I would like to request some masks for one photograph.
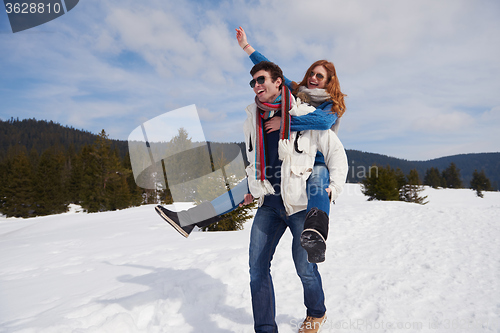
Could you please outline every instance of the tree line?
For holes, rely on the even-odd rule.
[[[409,174],[405,175],[399,168],[394,169],[390,166],[384,167],[373,165],[362,182],[363,192],[371,200],[403,201],[424,204],[427,197],[420,196],[424,185],[436,188],[463,188],[463,184],[460,173],[460,169],[452,162],[446,169],[440,172],[438,168],[432,167],[426,170],[423,182],[416,169],[410,170]],[[490,182],[483,169],[479,172],[474,170],[470,184],[470,188],[476,191],[477,196],[483,197],[483,191],[489,191],[493,190]]]
[[[41,216],[66,212],[70,203],[81,205],[88,212],[98,212],[121,209],[144,204],[168,204],[173,203],[172,193],[162,173],[156,171],[172,162],[174,168],[195,177],[208,174],[194,189],[182,183],[189,179],[181,180],[176,188],[190,191],[182,197],[177,196],[175,200],[201,202],[202,197],[198,198],[192,194],[218,190],[212,197],[219,195],[225,191],[227,179],[223,182],[216,176],[211,177],[212,170],[224,166],[228,174],[235,174],[227,162],[242,152],[238,144],[224,144],[211,143],[213,161],[208,160],[208,171],[201,169],[200,149],[194,149],[201,143],[193,143],[184,129],[179,129],[179,133],[170,142],[150,144],[158,149],[181,149],[189,152],[181,159],[169,158],[159,161],[150,172],[145,172],[134,178],[131,158],[128,151],[122,158],[117,147],[113,147],[112,142],[104,130],[94,138],[92,143],[83,145],[78,151],[73,143],[67,147],[57,144],[44,150],[40,155],[33,145],[29,152],[25,145],[17,144],[9,147],[0,162],[0,213],[7,216],[22,217]],[[224,216],[219,222],[204,228],[207,231],[239,230],[247,219],[253,217],[250,213],[254,205],[242,206]],[[135,162],[149,161],[149,156],[135,155]],[[237,169],[244,170],[242,160]],[[140,177],[151,177],[150,181],[145,181]],[[176,179],[169,178],[175,186]],[[159,156],[168,156],[161,153],[155,152]],[[144,142],[138,146],[146,147]],[[148,183],[154,186],[142,186]],[[133,154],[136,149],[130,149]]]
[[[67,207],[71,203],[79,204],[89,212],[95,212],[120,209],[140,205],[143,201],[143,190],[135,185],[133,177],[128,154],[121,159],[117,149],[111,149],[111,141],[103,129],[92,144],[86,144],[77,152],[73,144],[66,148],[57,144],[44,150],[40,155],[33,146],[29,152],[25,146],[18,144],[8,148],[4,158],[0,162],[0,212],[7,216],[26,217],[55,214],[67,211]]]
[[[132,173],[128,142],[109,139],[104,130],[98,135],[88,132],[62,126],[56,123],[31,119],[21,120],[13,118],[7,121],[0,120],[0,212],[8,216],[25,217],[65,212],[69,203],[80,204],[89,212],[119,209],[147,203],[172,203],[172,196],[167,186],[144,189],[137,186]],[[460,188],[469,184],[481,197],[483,191],[491,190],[492,184],[486,175],[485,170],[496,170],[498,162],[497,154],[474,154],[471,158],[481,165],[480,171],[474,170],[473,174],[462,177],[458,168],[453,162],[441,172],[434,166],[427,169],[422,182],[417,170],[411,168],[413,162],[391,158],[381,155],[347,150],[351,167],[348,182],[362,182],[370,198],[384,200],[394,200],[417,201],[419,190],[424,185],[435,187]],[[212,150],[220,157],[226,156],[230,161],[237,150],[245,152],[244,143],[213,143]],[[364,175],[366,162],[379,159],[388,163],[386,168],[375,165],[369,169],[377,168],[379,173]],[[193,143],[185,132],[179,131],[178,135],[172,139],[192,147],[197,147],[200,143]],[[189,161],[181,166],[171,165],[185,171],[200,165],[193,156],[194,162]],[[399,166],[404,170],[411,170],[405,176]],[[240,216],[245,216],[248,212],[242,211]],[[225,222],[229,222],[235,218],[227,218]],[[458,156],[463,160],[470,157]],[[381,193],[372,192],[374,188]],[[150,157],[143,157],[146,162]],[[155,149],[153,142],[150,148]],[[244,152],[243,159],[247,162]],[[464,182],[466,178],[472,180]],[[478,156],[484,157],[481,161]],[[372,178],[376,174],[378,178]]]
[[[395,169],[399,168],[406,174],[415,169],[423,178],[429,168],[436,168],[441,171],[447,169],[453,162],[461,171],[461,180],[464,187],[469,187],[475,170],[479,172],[483,170],[490,180],[493,190],[500,190],[500,152],[494,153],[475,153],[454,155],[423,161],[413,161],[391,157],[384,155],[353,150],[346,150],[349,161],[349,165],[348,182],[353,183],[361,182],[365,178],[364,171],[374,165],[383,166],[389,165]]]
[[[12,118],[8,120],[0,120],[0,161],[4,159],[10,147],[18,145],[25,146],[29,154],[33,149],[40,155],[46,150],[55,146],[58,146],[64,150],[68,150],[73,145],[72,149],[78,151],[85,145],[90,145],[96,140],[96,134],[83,130],[79,130],[72,127],[62,126],[61,124],[51,121],[28,119],[19,120],[18,118]],[[127,151],[127,142],[118,140],[109,139],[111,143],[111,150],[117,149],[121,158],[124,157]]]

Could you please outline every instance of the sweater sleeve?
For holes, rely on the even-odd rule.
[[[263,55],[259,52],[258,51],[254,51],[249,57],[250,57],[250,59],[253,63],[255,65],[263,61],[270,61]],[[292,81],[290,80],[285,76],[284,77],[285,81],[285,85],[290,89],[292,89],[291,87]]]
[[[291,131],[318,130],[325,130],[330,129],[337,120],[338,117],[336,113],[331,113],[330,111],[332,104],[327,102],[326,102],[317,107],[315,111],[302,116],[291,117]]]

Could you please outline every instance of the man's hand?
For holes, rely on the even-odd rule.
[[[281,117],[277,117],[275,116],[268,120],[264,123],[264,128],[266,132],[267,133],[268,133],[279,130],[281,125]]]
[[[250,193],[246,194],[245,194],[243,203],[239,204],[240,207],[243,207],[241,206],[247,205],[253,202],[254,198],[253,197]]]
[[[329,187],[325,189],[328,194],[328,196],[331,200],[331,194],[332,192],[331,187],[330,189]]]

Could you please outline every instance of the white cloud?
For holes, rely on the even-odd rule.
[[[252,102],[253,95],[248,86],[250,62],[234,39],[234,28],[241,24],[247,31],[250,43],[282,67],[289,78],[299,80],[312,62],[321,58],[332,60],[336,65],[343,91],[348,94],[346,114],[341,126],[341,137],[346,147],[411,158],[420,158],[449,151],[500,150],[497,131],[500,102],[497,92],[500,88],[500,22],[497,18],[500,4],[494,1],[483,2],[481,6],[468,0],[378,1],[347,1],[333,0],[251,2],[242,0],[215,3],[166,1],[154,0],[142,4],[129,0],[90,1],[50,24],[56,33],[1,35],[0,40],[2,83],[7,88],[0,94],[4,107],[0,117],[20,116],[50,119],[96,132],[104,127],[113,138],[125,138],[131,130],[143,122],[165,112],[191,104],[196,104],[209,136],[232,141],[240,138],[245,106]]]
[[[448,113],[440,113],[440,110],[431,111],[421,115],[414,120],[413,125],[414,132],[422,133],[424,135],[428,133],[441,133],[446,134],[450,132],[461,133],[465,132],[475,125],[474,118],[464,112],[455,111]]]

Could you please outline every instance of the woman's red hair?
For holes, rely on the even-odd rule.
[[[344,98],[346,95],[341,92],[340,85],[336,72],[334,64],[332,62],[325,60],[318,60],[312,64],[306,72],[302,81],[299,83],[294,82],[294,89],[293,93],[296,94],[300,86],[304,86],[307,87],[307,81],[309,77],[311,72],[315,67],[319,66],[323,66],[327,72],[327,82],[325,88],[326,92],[331,96],[331,100],[333,103],[332,112],[337,114],[339,118],[344,114],[345,110],[345,105]]]

